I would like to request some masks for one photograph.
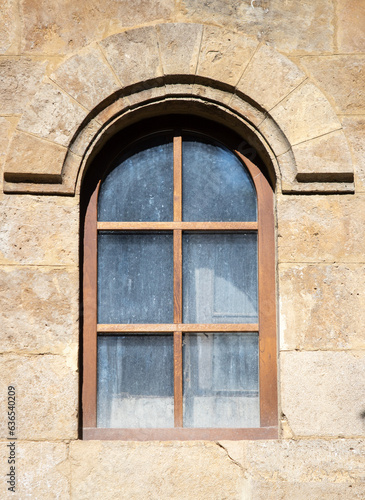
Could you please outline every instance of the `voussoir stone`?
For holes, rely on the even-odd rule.
[[[340,129],[341,125],[329,102],[319,89],[311,83],[306,82],[293,91],[289,96],[274,107],[270,112],[271,115],[281,128],[291,144],[294,145],[308,140]]]
[[[203,26],[198,24],[175,23],[173,24],[162,24],[157,26],[158,37],[163,71],[165,75],[173,75],[177,74],[186,75],[195,75],[202,36]]]
[[[75,99],[88,109],[92,109],[120,87],[111,69],[107,64],[98,48],[92,47],[82,53],[78,54],[63,62],[50,78]]]
[[[293,146],[293,150],[297,168],[297,180],[302,181],[345,181],[352,182],[354,175],[351,154],[343,131],[336,131],[331,133]]]
[[[70,445],[70,457],[72,465],[72,474],[71,497],[79,499],[88,499],[92,490],[94,499],[115,498],[116,492],[122,492],[122,498],[150,498],[184,500],[208,498],[214,500],[243,498],[243,477],[241,468],[232,462],[223,449],[214,443],[202,442],[129,442],[73,441]]]
[[[243,71],[247,65],[258,44],[256,40],[247,37],[241,34],[234,33],[215,26],[205,26],[203,32],[197,72],[198,75],[219,81],[234,86],[238,83]]]
[[[305,80],[306,76],[293,62],[270,47],[264,44],[255,53],[244,72],[242,77],[237,86],[237,90],[241,91],[259,104],[264,109],[269,110],[296,88],[301,82]]]
[[[39,61],[24,57],[2,57],[0,61],[0,106],[1,114],[18,114],[23,113],[28,102],[32,99],[39,87],[39,83],[42,79],[45,73],[46,65],[45,61]]]
[[[70,474],[67,448],[67,444],[58,442],[29,442],[16,440],[16,481],[15,494],[7,490],[8,484],[3,480],[0,485],[0,494],[1,498],[14,498],[18,499],[33,498],[40,500],[69,500],[70,480]],[[7,462],[9,454],[8,441],[1,442],[0,466],[4,477],[9,471],[9,466]]]
[[[282,411],[286,416],[295,436],[319,436],[338,437],[365,436],[364,407],[364,402],[363,398],[365,382],[365,350],[360,351],[335,351],[281,352],[281,389]]]
[[[365,278],[365,268],[363,264],[331,264],[281,264],[279,272],[280,308],[280,315],[281,349],[365,349],[365,335],[363,326],[365,319],[365,296],[363,285]],[[334,238],[339,233],[332,233]]]
[[[78,411],[78,375],[76,371],[77,364],[71,356],[66,357],[48,354],[28,356],[12,354],[1,354],[0,359],[0,370],[3,375],[0,381],[0,402],[3,409],[7,400],[7,386],[14,386],[16,391],[17,411],[16,432],[18,440],[50,440],[75,439],[77,435],[78,421],[77,415]],[[4,418],[0,425],[0,433],[3,440],[8,437],[6,420]]]
[[[331,99],[338,113],[355,114],[365,114],[365,94],[364,90],[365,72],[365,55],[335,55],[324,57],[304,57],[300,59],[300,64],[304,66],[313,79],[314,83]]]
[[[160,62],[157,35],[155,27],[145,27],[127,31],[119,34],[113,35],[100,42],[100,44],[104,51],[107,59],[113,68],[122,86],[127,86],[147,80],[162,76],[162,70]]]
[[[4,170],[5,174],[5,180],[10,181],[20,181],[24,180],[28,181],[61,182],[62,170],[64,160],[67,152],[66,148],[58,144],[43,140],[38,137],[20,132],[16,132],[9,147]]]
[[[49,83],[45,83],[40,88],[19,122],[18,129],[39,136],[48,140],[64,146],[68,145],[76,130],[81,124],[87,113],[83,108],[71,99],[68,95]]]

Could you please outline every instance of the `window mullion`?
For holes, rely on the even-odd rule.
[[[182,380],[182,332],[175,332],[174,333],[174,427],[183,427],[183,403]],[[174,250],[173,248],[174,268],[174,323],[178,324],[182,323],[182,229],[173,230]],[[180,133],[175,133],[173,141],[174,195],[174,209],[173,207],[174,222],[180,222],[182,219],[182,138]]]

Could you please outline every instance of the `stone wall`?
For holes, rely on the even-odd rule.
[[[0,14],[0,161],[2,170],[0,200],[0,289],[1,305],[0,380],[1,498],[72,499],[108,498],[204,499],[351,499],[364,497],[365,425],[365,261],[365,6],[361,0],[307,0],[302,2],[269,0],[189,0],[74,2],[67,0],[4,0]],[[91,144],[98,143],[116,115],[128,117],[131,109],[154,99],[168,99],[171,95],[215,101],[216,113],[239,114],[261,143],[278,179],[276,191],[280,435],[279,440],[226,442],[87,442],[79,439],[79,191]],[[15,495],[7,491],[8,455],[6,400],[8,385],[17,387],[17,483]],[[140,49],[133,53],[133,42],[145,47],[142,60],[135,61]],[[170,75],[185,75],[184,81],[171,84]],[[119,55],[132,51],[129,66]],[[157,83],[136,89],[133,85],[153,80]]]

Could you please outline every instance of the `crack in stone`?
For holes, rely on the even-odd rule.
[[[246,469],[244,469],[242,465],[237,461],[231,457],[226,447],[225,447],[219,442],[215,442],[216,445],[221,448],[225,451],[227,456],[230,460],[233,463],[241,469],[242,473],[246,474]]]

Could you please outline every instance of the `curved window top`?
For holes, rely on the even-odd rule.
[[[257,220],[257,205],[255,187],[245,166],[235,155],[219,142],[201,137],[197,134],[182,135],[182,217],[184,221],[220,221],[225,222]],[[173,137],[159,134],[140,142],[117,158],[112,169],[106,177],[100,188],[98,212],[98,221],[166,221],[173,220]]]

